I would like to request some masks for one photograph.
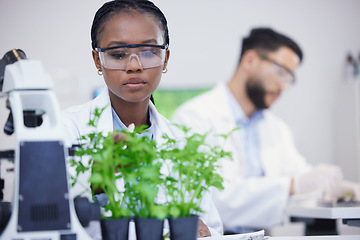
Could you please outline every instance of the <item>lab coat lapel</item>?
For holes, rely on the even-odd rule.
[[[154,126],[154,131],[155,129],[154,136],[154,141],[155,139],[158,145],[162,144],[166,141],[162,138],[163,134],[167,134],[170,137],[178,137],[180,132],[181,131],[177,132],[176,126],[171,128],[168,126],[171,126],[171,122],[160,114],[157,110],[152,102],[149,102],[149,106],[150,110],[152,113],[152,123]]]
[[[105,87],[97,98],[96,97],[93,101],[91,112],[92,117],[96,107],[100,109],[106,106],[107,106],[99,119],[98,130],[104,133],[108,133],[112,131],[113,131],[113,125],[112,110],[109,96],[108,92],[108,88]]]
[[[98,131],[103,131],[101,132],[107,133],[113,131],[113,123],[112,110],[108,92],[108,88],[105,87],[98,97],[93,100],[91,108],[91,114],[92,116],[96,108],[102,108],[107,106],[100,118],[98,126],[99,126]],[[153,120],[152,124],[154,124],[155,132],[155,137],[154,137],[157,142],[161,140],[164,132],[170,136],[174,136],[174,132],[169,128],[169,124],[168,120],[158,113],[155,107],[152,102],[149,102],[150,111],[152,111],[152,116]]]

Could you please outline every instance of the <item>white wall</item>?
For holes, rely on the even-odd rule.
[[[312,163],[327,162],[340,164],[349,180],[360,180],[360,164],[357,152],[357,136],[356,129],[359,124],[355,111],[356,103],[355,84],[342,80],[342,67],[348,50],[358,55],[360,51],[360,32],[357,25],[360,21],[360,1],[346,0],[304,0],[298,1],[276,0],[154,0],[163,11],[169,21],[171,58],[168,67],[169,71],[164,76],[161,84],[161,88],[180,88],[212,86],[219,81],[226,81],[231,77],[238,59],[240,47],[240,40],[253,26],[269,26],[296,39],[304,50],[305,56],[304,62],[297,74],[297,84],[286,92],[274,107],[274,111],[286,121],[293,130],[298,148]],[[0,56],[12,48],[22,48],[27,54],[28,58],[41,60],[55,82],[55,90],[62,108],[87,101],[91,97],[92,88],[103,84],[97,73],[91,58],[90,29],[94,13],[104,1],[70,0],[55,1],[37,0],[32,1],[20,0],[0,0]],[[5,99],[0,99],[0,128],[4,125],[8,113],[4,106]],[[13,139],[0,134],[0,150],[12,147]]]
[[[299,149],[312,163],[327,162],[341,164],[347,179],[360,180],[360,165],[357,153],[356,127],[360,122],[356,122],[354,84],[344,81],[342,71],[345,56],[349,50],[354,54],[358,55],[360,51],[360,32],[354,25],[360,21],[360,1],[339,0],[295,1],[278,0],[268,1],[206,0],[204,1],[179,1],[175,4],[171,1],[157,1],[167,15],[170,27],[172,52],[169,70],[162,83],[162,87],[178,87],[212,85],[219,81],[227,81],[233,73],[239,55],[240,39],[247,34],[253,26],[270,26],[296,39],[303,49],[305,56],[304,62],[298,72],[296,85],[283,94],[273,110],[285,120],[294,131],[295,139]]]

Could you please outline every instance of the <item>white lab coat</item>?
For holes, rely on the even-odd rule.
[[[112,111],[110,105],[110,101],[107,88],[104,88],[100,95],[98,97],[83,105],[76,106],[66,109],[63,113],[63,121],[67,137],[66,142],[68,146],[79,143],[76,141],[81,136],[90,133],[93,129],[88,126],[87,124],[94,111],[95,108],[102,108],[108,105],[100,117],[97,130],[106,133],[113,131],[113,126]],[[201,208],[206,212],[198,217],[207,225],[213,236],[222,235],[223,231],[223,226],[219,214],[211,197],[210,193],[206,193],[201,204]],[[159,145],[163,141],[162,136],[165,132],[170,137],[177,138],[182,136],[178,128],[171,126],[169,121],[158,112],[153,104],[149,102],[150,111],[152,112],[152,123],[155,131],[154,138]],[[84,185],[90,188],[90,186],[87,180],[89,176],[83,174],[79,180],[83,185],[77,184],[70,190],[72,196],[76,196],[84,191]],[[94,239],[100,239],[101,237],[99,225],[92,224],[88,230]],[[134,225],[130,229],[130,239],[134,239]],[[69,174],[75,175],[75,169],[68,167]],[[90,192],[86,195],[90,200],[91,198]]]
[[[177,123],[190,126],[194,132],[203,133],[212,130],[208,141],[212,144],[223,146],[226,151],[231,151],[233,155],[233,161],[221,160],[221,169],[225,182],[223,191],[213,191],[214,199],[223,222],[225,231],[236,231],[241,227],[259,228],[266,229],[281,223],[283,219],[285,207],[289,197],[290,181],[291,177],[307,170],[309,166],[295,148],[292,135],[286,124],[268,110],[263,111],[264,117],[258,124],[258,129],[261,161],[265,176],[259,177],[245,178],[243,172],[243,153],[239,143],[240,139],[237,134],[232,134],[224,144],[223,139],[213,136],[217,134],[229,133],[236,125],[226,94],[228,94],[225,83],[221,83],[208,92],[194,98],[179,107],[174,114],[172,120]]]

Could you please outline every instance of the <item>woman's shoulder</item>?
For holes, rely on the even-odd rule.
[[[88,122],[91,116],[91,115],[95,108],[102,108],[108,105],[109,105],[109,99],[107,94],[106,93],[105,89],[104,89],[99,96],[83,104],[76,105],[69,107],[62,111],[63,117],[64,118],[69,119],[73,119],[77,121],[81,121],[82,120]]]
[[[62,117],[64,121],[73,121],[78,122],[85,121],[89,121],[89,118],[92,111],[92,106],[91,102],[86,103],[69,107],[62,111]]]
[[[101,97],[101,93],[97,98],[91,100],[84,104],[72,106],[62,111],[62,121],[66,131],[69,136],[71,136],[72,142],[76,139],[81,135],[85,134],[91,129],[87,126],[94,112],[95,108],[103,108],[109,105],[109,101],[107,100],[106,96]],[[101,117],[101,119],[104,119],[106,125],[109,125],[108,118],[110,117],[108,116],[111,112],[110,110],[106,110],[104,116]]]

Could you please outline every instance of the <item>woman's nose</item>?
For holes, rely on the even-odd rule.
[[[126,69],[127,72],[135,72],[142,71],[143,69],[139,58],[136,54],[132,54],[129,58],[129,59]]]

